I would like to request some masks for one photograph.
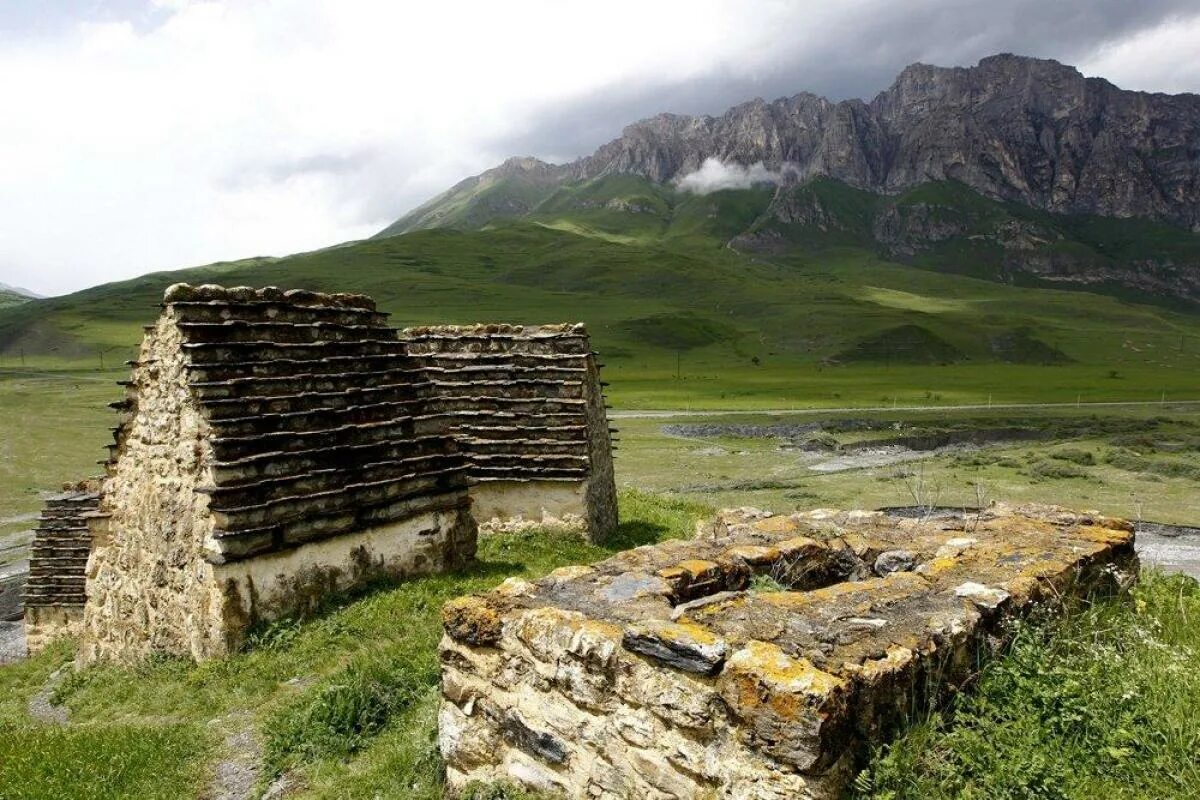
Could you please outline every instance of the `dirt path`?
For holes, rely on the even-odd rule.
[[[255,790],[261,774],[261,762],[262,748],[253,726],[253,722],[249,714],[236,714],[213,722],[229,729],[221,744],[221,759],[216,765],[212,779],[204,796],[208,800],[250,800],[255,797]]]
[[[29,714],[34,718],[46,723],[65,726],[68,722],[68,712],[65,707],[54,705],[51,701],[54,691],[73,667],[69,663],[62,666],[50,675],[39,691],[30,699],[27,708]]]
[[[0,621],[0,665],[23,659],[26,655],[26,644],[23,621]]]
[[[650,419],[680,417],[717,417],[739,415],[761,415],[770,416],[844,414],[875,412],[1012,410],[1061,408],[1148,407],[1161,407],[1165,409],[1190,410],[1200,406],[1200,400],[1174,400],[1166,402],[1156,401],[1123,401],[1003,404],[972,404],[950,405],[822,407],[776,409],[686,410],[612,410],[608,415],[610,419]]]

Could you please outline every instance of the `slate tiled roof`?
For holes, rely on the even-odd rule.
[[[202,416],[209,422],[214,482],[205,487],[225,560],[232,560],[401,520],[430,511],[465,506],[466,463],[453,438],[445,436],[423,410],[429,383],[370,298],[361,295],[177,285],[166,291],[165,310],[182,335],[188,385]],[[136,391],[130,392],[125,411],[136,413]],[[118,428],[114,457],[120,452],[122,433]]]
[[[85,571],[91,540],[85,516],[96,511],[100,499],[93,486],[80,485],[46,500],[40,515],[31,548],[30,571],[24,594],[25,607],[83,607],[85,600]]]
[[[469,460],[472,477],[479,481],[584,480],[592,473],[589,435],[604,435],[607,452],[607,422],[588,419],[598,409],[603,418],[603,403],[595,376],[594,356],[583,324],[531,326],[493,325],[419,327],[402,330],[401,336],[414,360],[421,364],[432,387],[429,408],[458,439]]]

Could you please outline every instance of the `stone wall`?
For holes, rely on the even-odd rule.
[[[454,600],[445,607],[439,740],[452,793],[475,781],[509,780],[571,798],[624,797],[766,800],[839,797],[870,746],[886,739],[912,710],[936,705],[973,675],[978,663],[1005,640],[1007,620],[1094,590],[1107,590],[1130,581],[1136,569],[1131,525],[1122,521],[1046,508],[997,509],[967,520],[901,521],[878,514],[822,512],[779,517],[749,509],[723,512],[693,539],[637,548],[592,566],[563,568],[534,583],[511,578],[491,593]]]
[[[617,513],[611,442],[598,366],[584,325],[503,325],[448,326],[409,328],[400,333],[409,355],[422,365],[429,385],[429,410],[460,443],[469,460],[475,516],[484,530],[532,525],[582,528],[593,541],[602,541],[616,529]]]
[[[31,548],[29,576],[24,591],[26,638],[29,652],[36,653],[56,638],[78,636],[81,629],[85,596],[84,570],[88,557],[91,539],[88,529],[88,516],[97,509],[99,501],[98,482],[84,482],[64,487],[63,493],[47,499],[40,514]]]

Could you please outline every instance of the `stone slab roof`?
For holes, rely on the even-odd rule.
[[[178,284],[166,290],[163,311],[179,332],[189,389],[208,427],[207,443],[212,453],[213,484],[205,486],[224,560],[233,560],[466,504],[467,464],[454,439],[442,435],[425,409],[430,382],[369,297],[358,295]],[[137,388],[133,384],[121,408],[130,420],[137,411]],[[120,450],[123,427],[117,429],[114,458]]]
[[[31,549],[30,570],[24,593],[25,607],[83,607],[85,600],[85,571],[91,540],[86,519],[98,509],[99,496],[95,482],[84,482],[68,487],[63,493],[47,498],[40,514]]]
[[[605,452],[609,452],[607,424],[589,426],[589,403],[603,403],[586,326],[579,324],[529,326],[493,324],[487,325],[415,327],[400,332],[409,354],[423,366],[434,397],[429,407],[458,438],[469,460],[472,477],[480,481],[581,481],[592,473],[589,436],[604,435]]]

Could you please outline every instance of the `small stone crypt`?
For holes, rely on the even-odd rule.
[[[82,626],[85,597],[85,569],[90,549],[91,538],[88,529],[88,516],[97,510],[99,502],[99,479],[64,486],[62,493],[47,499],[41,512],[31,548],[30,573],[25,586],[23,598],[27,650],[36,653],[58,636],[79,636]]]
[[[252,624],[312,608],[328,595],[379,579],[451,569],[474,558],[478,517],[485,527],[560,523],[600,540],[616,527],[616,509],[609,434],[594,354],[582,325],[394,329],[366,296],[179,284],[167,290],[160,319],[147,329],[127,387],[103,480],[83,495],[48,500],[32,561],[26,623],[34,648],[59,635],[80,635],[80,661],[137,659],[154,652],[209,658],[238,649]]]
[[[518,526],[565,527],[584,531],[592,541],[603,541],[618,525],[611,443],[599,369],[583,324],[534,326],[488,325],[409,328],[400,333],[409,354],[435,388],[427,412],[438,415],[447,431],[456,438],[467,457],[473,482],[471,493],[473,515],[484,530]]]
[[[535,582],[511,578],[490,593],[452,600],[443,611],[445,633],[440,648],[443,702],[439,717],[439,742],[452,795],[474,782],[512,781],[565,798],[674,798],[678,800],[832,800],[841,796],[871,745],[884,741],[914,712],[936,705],[970,682],[982,659],[1002,645],[1011,630],[1006,621],[1132,580],[1137,566],[1130,523],[1042,507],[992,510],[975,519],[902,520],[871,512],[822,512],[777,516],[747,508],[723,512],[694,538],[632,549],[594,565],[562,568]]]

